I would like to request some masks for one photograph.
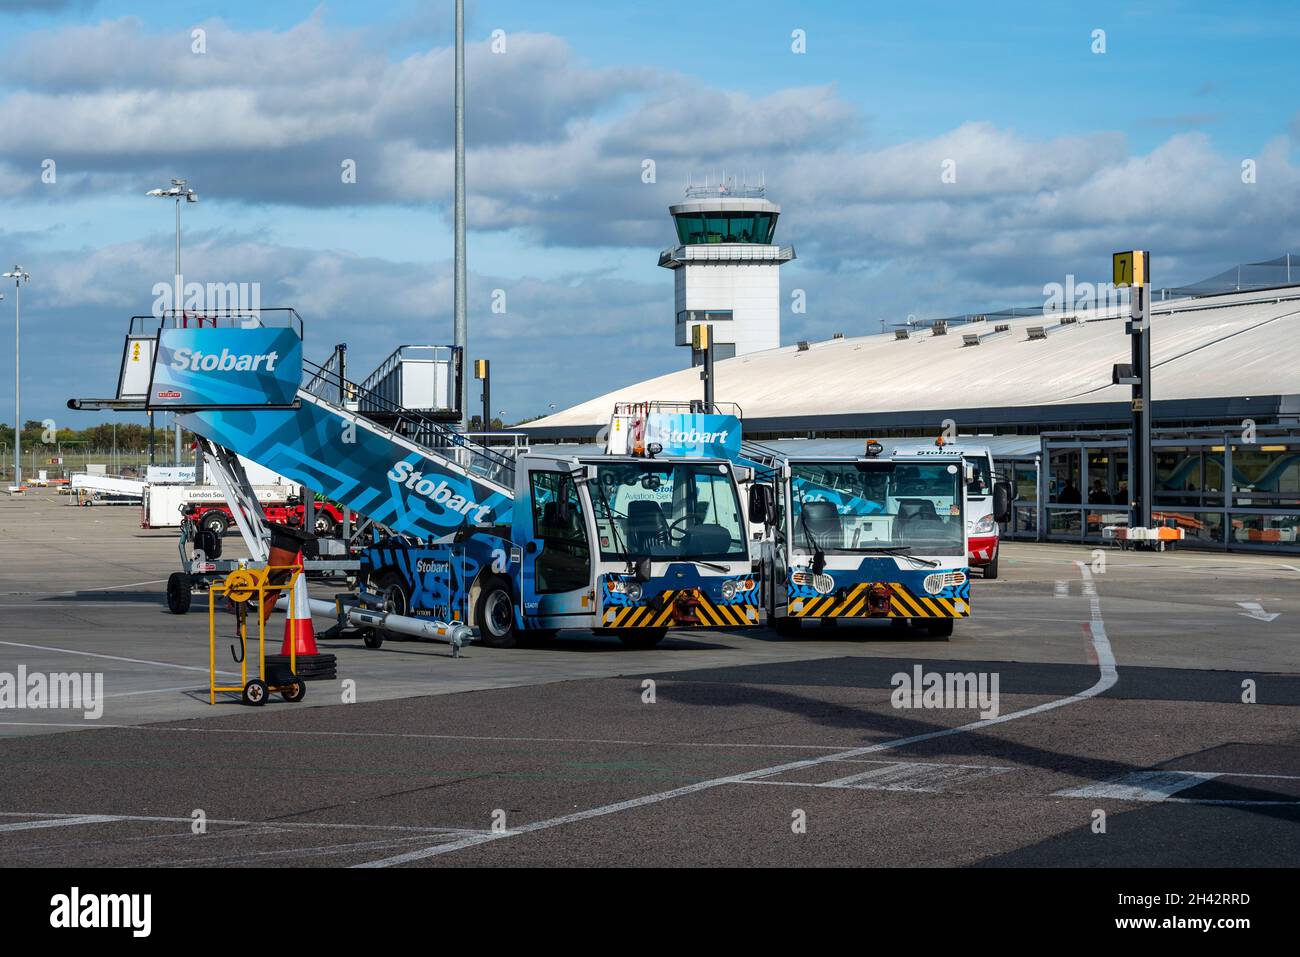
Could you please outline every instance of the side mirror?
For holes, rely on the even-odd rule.
[[[634,576],[637,582],[646,582],[650,580],[652,576],[652,565],[651,558],[644,557],[637,560],[635,567]]]
[[[1011,502],[1013,498],[1013,489],[1010,482],[1000,481],[994,484],[993,505],[993,518],[1000,523],[1008,522],[1011,517]]]
[[[776,521],[776,509],[774,492],[770,485],[762,484],[750,485],[748,496],[748,517],[751,524],[775,525]]]

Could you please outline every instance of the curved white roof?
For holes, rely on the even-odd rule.
[[[914,330],[906,341],[889,334],[813,342],[805,351],[790,345],[716,363],[716,400],[740,404],[747,422],[809,416],[897,413],[985,408],[1035,408],[1129,401],[1130,387],[1110,384],[1113,364],[1130,362],[1130,340],[1125,330],[1128,307],[1078,313],[1076,323],[1061,326],[1058,316],[1009,319],[1005,333],[993,330],[1004,321],[949,326],[947,336],[934,336],[929,329]],[[1252,292],[1155,304],[1152,311],[1152,358],[1155,401],[1294,395],[1300,392],[1300,289],[1291,287],[1266,293]],[[699,369],[693,367],[624,387],[526,425],[528,430],[582,430],[606,424],[616,402],[700,399]],[[1029,340],[1029,327],[1046,327],[1046,339]],[[979,345],[964,346],[964,336],[980,335]]]

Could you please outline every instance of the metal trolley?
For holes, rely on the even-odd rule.
[[[281,663],[273,664],[268,673],[265,644],[266,610],[273,608],[280,594],[287,591],[289,604],[288,616],[295,617],[295,585],[302,570],[296,566],[277,565],[261,568],[245,567],[237,568],[208,590],[208,607],[210,651],[210,704],[216,704],[216,692],[240,692],[243,704],[258,706],[264,704],[272,693],[280,693],[286,702],[296,703],[304,700],[306,682],[296,674],[297,662],[295,643],[290,640],[287,667]],[[234,605],[240,646],[241,685],[218,685],[216,663],[216,598],[220,593]],[[247,621],[250,611],[256,616],[258,624],[258,668],[256,677],[249,679],[247,655],[248,646]]]

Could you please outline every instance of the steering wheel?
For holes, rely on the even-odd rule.
[[[666,538],[666,544],[673,545],[677,545],[682,543],[688,534],[688,530],[682,526],[691,519],[688,517],[684,516],[669,523],[666,528],[664,534]]]

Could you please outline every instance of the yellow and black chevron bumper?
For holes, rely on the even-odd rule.
[[[930,595],[917,595],[900,583],[881,583],[890,589],[888,614],[875,617],[904,618],[962,618],[970,615],[970,602],[961,598],[947,598]],[[805,598],[790,598],[788,615],[797,618],[849,618],[872,617],[867,592],[878,583],[866,582],[853,586],[843,598],[834,595]]]
[[[716,604],[700,591],[687,590],[666,590],[647,603],[637,606],[608,606],[602,611],[602,626],[609,628],[700,628],[757,626],[760,619],[758,606],[751,604]],[[683,604],[678,608],[673,607],[679,602]]]

